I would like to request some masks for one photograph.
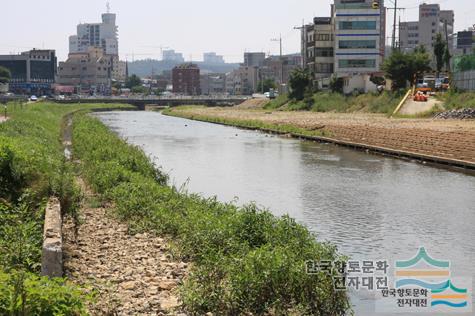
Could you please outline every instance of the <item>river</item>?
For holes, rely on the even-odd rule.
[[[337,245],[340,252],[356,260],[373,260],[386,259],[390,262],[413,258],[421,246],[425,247],[432,257],[451,261],[451,273],[456,276],[473,277],[475,270],[475,176],[378,155],[370,154],[336,146],[269,135],[258,132],[165,116],[156,112],[109,112],[96,114],[104,123],[130,143],[141,147],[170,177],[170,183],[179,187],[184,186],[189,192],[200,193],[204,196],[216,196],[222,201],[235,201],[239,204],[254,202],[269,209],[276,215],[288,214],[317,234],[319,241],[329,241]],[[375,301],[369,293],[356,292],[351,294],[356,315],[380,315],[374,312]]]

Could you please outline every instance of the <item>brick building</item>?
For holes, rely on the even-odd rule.
[[[186,63],[177,66],[173,68],[172,73],[173,92],[178,94],[195,95],[201,95],[200,78],[200,71],[199,67],[195,64],[190,63]]]

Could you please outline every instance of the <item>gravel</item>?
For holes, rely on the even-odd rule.
[[[475,119],[475,109],[470,109],[466,108],[468,109],[454,110],[439,113],[434,116],[435,119]]]

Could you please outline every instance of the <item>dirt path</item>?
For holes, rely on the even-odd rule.
[[[418,102],[414,101],[412,97],[410,97],[403,106],[399,112],[399,114],[406,115],[415,115],[427,112],[433,109],[434,107],[442,105],[442,102],[438,101],[435,97],[429,97],[428,101],[426,102]]]
[[[280,124],[288,124],[308,129],[313,129],[323,127],[334,139],[403,151],[465,161],[475,164],[475,120],[443,120],[421,119],[390,119],[383,115],[358,113],[327,113],[301,112],[244,110],[228,108],[189,108],[187,109],[174,109],[174,111],[184,111],[186,115],[200,115],[231,119],[250,120],[259,120],[267,123]]]
[[[0,123],[4,122],[9,119],[7,118],[9,117],[5,118],[4,116],[1,116],[0,119]]]
[[[80,224],[77,228],[71,219],[67,219],[63,226],[64,249],[65,259],[64,267],[66,276],[75,283],[82,285],[91,285],[98,293],[97,302],[89,306],[90,314],[95,315],[182,315],[177,311],[181,304],[178,298],[177,287],[186,273],[187,263],[173,261],[169,253],[166,240],[146,234],[129,235],[127,226],[119,222],[110,216],[110,208],[105,208],[99,205],[97,197],[87,188],[83,181],[78,180],[85,197],[84,202],[79,212]]]

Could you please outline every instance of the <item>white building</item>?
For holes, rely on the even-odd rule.
[[[344,93],[350,93],[355,90],[367,92],[376,90],[376,86],[370,82],[369,78],[373,74],[379,74],[384,57],[385,39],[385,27],[386,17],[384,5],[384,0],[335,0],[334,9],[335,39],[335,72],[338,77],[344,79]]]
[[[69,37],[69,54],[83,53],[87,53],[90,47],[98,48],[102,48],[104,54],[110,56],[112,61],[112,66],[111,73],[112,79],[120,80],[119,59],[118,28],[116,24],[116,14],[110,13],[104,13],[102,16],[102,23],[82,23],[77,26],[77,34]]]
[[[77,34],[69,37],[69,53],[80,53],[87,52],[89,47],[99,47],[103,48],[105,54],[110,55],[118,55],[118,28],[116,25],[116,15],[111,13],[102,14],[102,23],[82,23],[77,26]]]

